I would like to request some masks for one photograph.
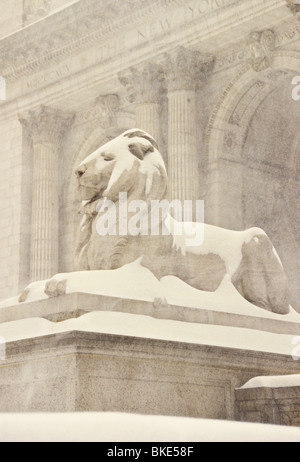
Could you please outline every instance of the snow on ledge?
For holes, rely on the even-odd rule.
[[[296,387],[300,387],[300,374],[295,374],[291,375],[271,376],[261,376],[255,377],[251,379],[245,384],[238,389],[247,389],[267,387],[268,388]]]
[[[283,320],[291,322],[300,323],[300,315],[291,306],[289,314],[281,315],[267,311],[252,304],[245,300],[234,287],[227,274],[216,292],[208,292],[195,289],[175,276],[166,276],[159,281],[151,271],[141,265],[140,259],[115,270],[89,271],[82,271],[58,274],[52,278],[58,281],[67,280],[66,289],[66,294],[80,292],[120,298],[153,302],[158,299],[167,301],[169,305],[179,306],[237,314],[269,319]],[[28,285],[29,293],[24,303],[47,299],[48,297],[44,292],[46,281],[38,281]],[[9,306],[18,305],[18,296],[0,302],[0,310]]]
[[[189,343],[203,345],[272,353],[292,356],[294,335],[271,333],[252,329],[213,325],[209,325],[153,318],[149,316],[115,312],[95,311],[83,315],[78,318],[74,318],[59,322],[52,322],[42,318],[30,318],[2,323],[0,325],[0,337],[2,341],[7,342],[72,331],[80,331],[128,336],[142,338]]]
[[[118,442],[251,442],[300,442],[300,429],[296,427],[288,427],[273,425],[181,417],[157,416],[117,413],[81,412],[83,413],[8,413],[0,414],[0,442],[111,442],[113,450]],[[139,447],[133,444],[132,447]]]

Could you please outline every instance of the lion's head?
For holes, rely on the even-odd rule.
[[[78,167],[75,172],[77,177],[82,203],[80,211],[83,215],[77,238],[75,253],[75,268],[80,270],[91,269],[107,269],[120,266],[120,256],[125,254],[124,246],[128,246],[132,239],[119,232],[116,225],[117,234],[102,237],[97,230],[97,224],[100,216],[99,205],[111,201],[116,205],[116,223],[119,223],[119,209],[117,205],[121,193],[126,193],[127,201],[128,221],[130,217],[130,204],[137,199],[147,204],[151,201],[165,199],[167,192],[167,174],[163,159],[153,138],[145,132],[139,129],[131,129],[103,145],[85,159]],[[135,253],[139,247],[134,245]]]
[[[99,148],[85,159],[78,167],[75,172],[78,180],[80,194],[83,201],[93,202],[102,198],[106,198],[115,202],[118,200],[119,192],[126,192],[129,197],[144,199],[160,199],[165,196],[167,185],[167,175],[163,159],[158,149],[157,143],[150,135],[139,129],[131,129],[122,134]]]

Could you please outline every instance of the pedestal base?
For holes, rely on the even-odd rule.
[[[300,325],[297,317],[273,317],[262,311],[261,317],[176,306],[155,306],[150,302],[132,300],[81,293],[73,294],[22,304],[0,307],[0,346],[5,347],[0,352],[0,412],[64,412],[89,411],[135,413],[150,415],[182,416],[234,420],[252,420],[253,395],[248,399],[249,390],[236,390],[254,377],[299,374],[300,364],[292,355],[295,348],[294,340],[300,332]]]
[[[252,377],[259,375],[293,374],[299,371],[299,364],[290,357],[285,355],[178,342],[88,332],[74,331],[9,342],[6,346],[6,359],[0,362],[0,412],[17,412],[40,411],[57,412],[80,411],[117,411],[122,412],[239,420],[238,409],[235,405],[235,389],[241,386]]]

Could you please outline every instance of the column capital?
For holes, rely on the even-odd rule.
[[[42,105],[37,108],[30,110],[19,115],[19,120],[22,125],[27,128],[34,142],[46,143],[47,142],[59,145],[65,132],[72,124],[74,120],[74,114],[59,110]]]
[[[257,72],[266,69],[271,66],[272,59],[271,55],[275,48],[275,34],[273,30],[269,29],[261,31],[255,31],[250,34],[248,38],[248,42],[251,56],[251,64],[253,69]]]
[[[140,65],[134,66],[127,71],[119,74],[119,79],[122,85],[126,88],[129,101],[139,103],[159,103],[161,95],[164,89],[165,76],[163,67],[161,64],[150,61]]]
[[[187,49],[183,47],[179,47],[173,51],[165,54],[164,64],[166,75],[168,89],[169,91],[188,90],[196,90],[200,83],[206,79],[213,69],[215,58],[211,55]]]

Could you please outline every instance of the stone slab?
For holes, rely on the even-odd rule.
[[[42,412],[108,411],[160,415],[172,415],[218,419],[239,420],[235,403],[235,389],[240,387],[251,378],[260,375],[279,375],[299,373],[299,364],[288,356],[262,352],[142,338],[77,331],[72,331],[10,342],[6,346],[6,358],[0,362],[0,412]]]
[[[268,387],[260,387],[248,389],[244,389],[236,390],[235,394],[236,404],[236,414],[242,421],[266,423],[281,425],[300,426],[300,387],[295,386],[291,387],[285,387],[272,388]]]
[[[232,313],[171,305],[161,306],[156,306],[151,302],[125,299],[86,293],[77,292],[47,299],[25,303],[19,303],[15,305],[0,308],[0,323],[33,317],[42,317],[51,321],[61,321],[67,319],[73,318],[92,311],[110,311],[134,314],[141,314],[150,316],[160,319],[168,319],[186,322],[246,328],[282,334],[300,335],[300,323],[288,321],[286,321],[284,316],[278,319],[237,314]]]

